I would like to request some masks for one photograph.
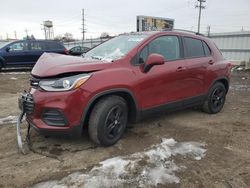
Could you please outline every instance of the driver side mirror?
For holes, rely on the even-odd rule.
[[[160,65],[164,64],[165,60],[165,59],[162,55],[154,53],[152,54],[150,54],[147,59],[145,63],[142,68],[142,71],[145,73],[149,72],[149,71],[152,67],[156,65]]]
[[[6,47],[5,51],[6,49],[6,52],[8,52],[10,51],[10,47]]]

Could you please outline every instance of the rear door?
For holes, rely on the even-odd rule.
[[[213,64],[214,60],[212,56],[211,57],[211,52],[209,48],[206,43],[202,40],[194,38],[188,37],[183,37],[184,47],[184,54],[186,61],[185,63],[187,68],[188,80],[188,84],[189,86],[186,93],[188,97],[192,97],[202,95],[204,92],[205,83],[205,79],[207,71],[208,65]]]
[[[34,65],[42,54],[43,54],[45,50],[45,46],[43,41],[39,41],[31,40],[30,42],[29,40],[30,46],[29,56],[31,61],[29,62],[33,65]]]
[[[27,54],[28,54],[29,50],[28,42],[26,41],[18,41],[13,43],[6,47],[10,48],[9,49],[5,54],[4,58],[5,60],[6,66],[28,66],[30,61],[30,60]]]

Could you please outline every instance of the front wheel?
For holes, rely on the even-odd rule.
[[[216,82],[211,88],[208,94],[208,96],[202,107],[202,110],[210,114],[214,114],[220,112],[224,105],[226,98],[226,90],[224,84],[220,83],[222,82]]]
[[[124,99],[118,96],[109,96],[100,100],[94,107],[90,115],[88,131],[89,131],[89,135],[92,140],[96,143],[105,146],[109,146],[115,144],[121,137],[124,132],[127,125],[128,117],[128,110],[126,102]]]

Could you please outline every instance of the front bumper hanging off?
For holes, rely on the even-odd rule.
[[[16,127],[17,129],[17,141],[18,147],[21,153],[26,154],[28,153],[30,140],[30,134],[29,136],[30,130],[30,125],[28,125],[27,133],[26,138],[27,139],[23,142],[22,136],[21,133],[21,125],[22,121],[26,114],[27,113],[31,113],[34,107],[34,104],[31,95],[25,91],[24,92],[18,100],[19,109],[21,110],[21,113],[18,118]]]
[[[25,146],[24,148],[24,143],[23,143],[21,134],[21,130],[20,126],[23,118],[25,114],[23,111],[19,116],[18,118],[16,128],[17,126],[17,139],[18,149],[22,152],[20,153],[26,154],[27,152]]]

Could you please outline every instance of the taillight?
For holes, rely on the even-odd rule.
[[[69,50],[67,50],[66,47],[64,51],[67,56],[69,54]]]

